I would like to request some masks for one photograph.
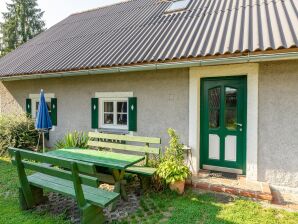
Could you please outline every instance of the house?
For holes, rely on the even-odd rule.
[[[45,91],[48,104],[55,127],[50,134],[49,144],[52,145],[69,130],[97,131],[161,137],[164,144],[168,141],[166,130],[171,127],[177,130],[183,143],[191,147],[193,172],[203,169],[219,170],[246,175],[246,179],[264,181],[284,189],[298,191],[298,108],[298,0],[183,0],[173,1],[151,0],[132,0],[71,15],[4,57],[0,59],[0,74],[1,114],[28,112],[35,118],[39,92],[42,87]]]

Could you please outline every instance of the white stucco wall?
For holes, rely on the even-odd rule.
[[[248,114],[251,122],[247,123],[248,130],[247,135],[248,155],[248,174],[250,178],[268,182],[275,185],[298,188],[298,61],[273,62],[269,63],[217,66],[191,69],[190,74],[188,69],[180,69],[103,75],[18,81],[0,83],[0,112],[5,114],[18,113],[25,107],[25,100],[30,94],[39,92],[41,88],[50,93],[54,93],[58,100],[58,126],[51,134],[51,145],[67,131],[72,130],[80,130],[89,131],[91,124],[90,99],[95,96],[95,92],[132,92],[138,99],[138,131],[135,135],[158,137],[162,137],[163,145],[167,144],[168,138],[166,131],[168,127],[176,128],[184,144],[190,144],[193,148],[193,164],[197,170],[199,166],[199,150],[198,146],[199,126],[199,81],[201,77],[239,75],[250,74],[248,80]]]
[[[275,185],[298,188],[298,60],[292,61],[268,63],[264,63],[260,64],[259,89],[259,137],[258,154],[259,158],[258,175],[258,179],[262,181],[267,181]]]
[[[21,108],[25,110],[25,100],[30,94],[38,93],[42,87],[46,93],[54,93],[58,101],[58,124],[54,132],[51,132],[50,139],[51,146],[66,132],[72,130],[90,131],[91,127],[91,98],[94,97],[96,92],[131,92],[138,98],[138,130],[134,135],[158,137],[162,137],[163,146],[168,143],[167,128],[171,127],[177,130],[184,144],[188,144],[188,94],[189,74],[188,69],[177,69],[175,70],[168,70],[114,74],[61,78],[56,78],[33,80],[15,81],[0,83],[1,98],[2,106],[1,111],[4,113],[19,112]]]

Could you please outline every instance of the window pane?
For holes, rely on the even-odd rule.
[[[237,89],[228,87],[227,86],[225,90],[226,100],[226,107],[231,107],[236,108],[237,106]]]
[[[46,102],[47,106],[49,112],[51,112],[51,103],[50,102]]]
[[[209,110],[209,128],[218,128],[219,126],[219,119],[220,115],[219,110]]]
[[[227,87],[225,89],[225,125],[227,129],[232,130],[236,130],[237,126],[236,124],[237,122],[237,89],[233,88]]]
[[[218,88],[209,89],[208,92],[208,101],[209,109],[219,109],[220,107],[220,87],[216,87]]]
[[[117,124],[120,125],[127,125],[127,114],[118,114],[117,117]]]
[[[50,102],[46,102],[49,114],[51,115],[51,103]],[[36,102],[36,117],[38,112],[39,106],[39,102]]]
[[[175,11],[182,10],[186,9],[190,1],[191,0],[176,0],[178,1],[174,1],[169,7],[166,11],[166,12],[170,12]]]
[[[114,103],[112,102],[104,102],[104,112],[113,112],[114,111],[114,107],[113,109],[114,106]]]
[[[113,114],[104,114],[104,124],[113,124],[114,122],[114,118]]]
[[[208,92],[208,97],[209,115],[209,128],[218,128],[220,124],[220,87],[215,87],[217,88],[209,89]]]
[[[120,113],[127,113],[127,102],[117,102],[117,112]]]

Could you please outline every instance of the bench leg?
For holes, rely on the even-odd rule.
[[[80,209],[80,223],[83,224],[101,224],[105,222],[105,219],[104,214],[102,209],[98,207],[93,205],[87,204],[87,205]]]
[[[30,208],[27,203],[25,199],[25,198],[22,188],[19,188],[19,199],[20,209],[23,210],[28,210],[32,208],[32,207]]]
[[[139,176],[139,177],[141,184],[142,191],[148,191],[150,189],[151,183],[151,177],[140,175]]]
[[[44,189],[36,187],[31,185],[30,188],[31,186],[32,195],[33,193],[34,201],[35,205],[38,205],[46,202],[47,200],[48,202],[48,198],[49,197],[45,196],[44,197],[43,190]]]
[[[31,185],[30,187],[32,192],[33,199],[33,203],[35,204],[29,205],[27,204],[22,188],[19,188],[19,198],[20,206],[21,210],[28,210],[33,208],[33,206],[41,204],[47,201],[48,199],[48,197],[44,196],[43,193],[43,189],[39,188],[36,187]]]

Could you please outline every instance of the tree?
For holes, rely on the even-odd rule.
[[[3,46],[0,46],[0,51],[1,55],[4,55],[15,49],[20,45],[26,42],[31,39],[35,36],[43,31],[45,26],[45,23],[42,18],[44,13],[41,9],[38,8],[37,0],[12,0],[10,4],[6,3],[7,8],[7,12],[1,13],[3,14],[4,22],[0,24],[0,44]]]

